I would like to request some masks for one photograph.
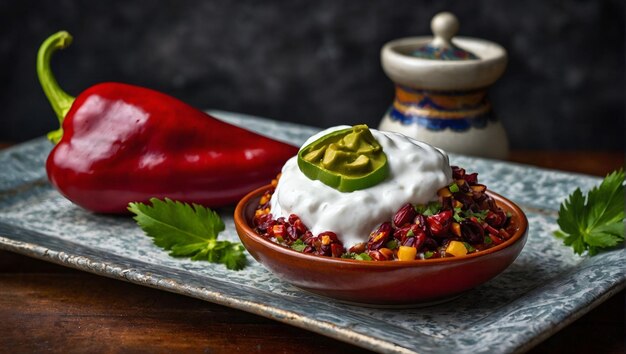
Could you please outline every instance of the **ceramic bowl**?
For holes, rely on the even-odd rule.
[[[304,290],[345,302],[379,306],[398,306],[421,305],[448,300],[491,279],[503,271],[514,261],[521,251],[526,241],[528,224],[526,217],[522,210],[512,202],[501,196],[494,193],[488,193],[505,212],[510,212],[519,226],[517,232],[508,240],[499,245],[484,251],[466,256],[425,260],[403,261],[363,261],[304,254],[282,246],[259,236],[253,229],[252,221],[255,209],[261,196],[270,187],[269,185],[251,192],[238,203],[234,215],[236,230],[244,246],[255,259],[280,278]]]

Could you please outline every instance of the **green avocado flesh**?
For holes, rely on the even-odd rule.
[[[342,192],[350,192],[371,187],[381,182],[387,177],[389,172],[386,155],[380,145],[373,136],[367,125],[357,125],[351,128],[335,131],[322,137],[300,150],[298,154],[298,165],[301,171],[310,179],[319,180],[325,184]]]

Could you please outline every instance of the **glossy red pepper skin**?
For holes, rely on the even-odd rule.
[[[102,83],[85,90],[72,103],[70,95],[66,102],[69,109],[62,120],[62,136],[47,158],[46,168],[49,179],[56,189],[69,200],[86,209],[100,213],[127,213],[128,202],[147,202],[151,197],[163,198],[215,207],[233,204],[250,191],[266,184],[278,174],[286,160],[297,154],[298,148],[223,122],[172,97],[150,89],[119,83]],[[45,92],[49,98],[56,93]],[[57,86],[48,91],[60,91]],[[56,112],[64,111],[52,105]],[[42,81],[51,81],[50,76]]]
[[[129,202],[147,202],[151,197],[164,198],[216,207],[235,203],[248,192],[265,184],[279,173],[285,161],[297,153],[297,148],[228,124],[195,109],[177,99],[149,89],[117,83],[103,83],[89,88],[77,97],[63,123],[64,134],[47,159],[46,168],[50,181],[69,200],[91,211],[102,213],[125,213]]]

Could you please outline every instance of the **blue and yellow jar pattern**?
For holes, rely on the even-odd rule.
[[[437,91],[421,89],[415,89],[401,85],[396,85],[394,101],[388,113],[390,119],[406,125],[417,124],[430,130],[437,131],[448,129],[459,132],[465,131],[471,128],[485,128],[489,122],[497,121],[487,98],[487,90],[457,91]]]

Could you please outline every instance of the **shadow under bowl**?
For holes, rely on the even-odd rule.
[[[260,198],[271,186],[267,185],[249,193],[237,205],[234,215],[236,230],[244,246],[255,259],[280,278],[300,288],[316,294],[346,302],[385,307],[421,305],[438,302],[455,297],[491,279],[506,269],[517,257],[525,244],[527,237],[528,221],[522,210],[511,201],[495,193],[487,192],[505,212],[511,213],[512,219],[516,224],[517,230],[512,237],[501,244],[486,250],[460,257],[405,261],[365,261],[328,257],[301,253],[261,237],[254,231],[253,217]]]

